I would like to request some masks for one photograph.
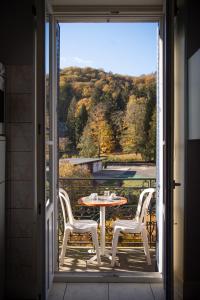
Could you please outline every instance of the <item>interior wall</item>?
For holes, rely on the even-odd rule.
[[[34,0],[5,1],[1,4],[0,17],[0,39],[1,43],[0,52],[0,61],[4,63],[6,67],[6,135],[7,142],[6,161],[6,297],[9,299],[36,299],[36,264],[35,229],[36,225],[34,204],[35,206],[34,184],[34,154],[35,140],[34,109],[35,103],[34,86],[34,31],[35,23],[33,11]]]
[[[182,299],[183,295],[183,268],[184,246],[184,209],[185,187],[185,138],[186,132],[185,119],[186,101],[185,103],[186,93],[185,85],[186,81],[185,44],[185,26],[184,19],[185,21],[184,8],[184,0],[178,0],[177,3],[178,9],[178,13],[175,18],[174,35],[174,179],[176,182],[181,183],[181,186],[177,186],[174,190],[174,205],[173,209],[174,213],[173,227],[174,241],[174,250],[173,248],[174,256],[174,299]]]
[[[196,118],[189,114],[188,127],[187,154],[186,161],[187,165],[186,174],[186,189],[187,187],[185,206],[186,213],[185,222],[185,242],[184,247],[185,251],[184,268],[184,299],[191,299],[191,295],[198,295],[200,292],[200,279],[199,272],[200,268],[199,253],[200,239],[199,241],[200,232],[199,219],[200,205],[199,196],[200,178],[199,174],[200,158],[200,143],[199,130],[200,126],[199,109],[199,102],[200,100],[198,92],[200,81],[199,76],[198,78],[200,62],[200,55],[198,55],[200,47],[200,36],[197,29],[200,27],[200,15],[197,1],[191,0],[187,0],[187,52],[188,74],[188,112],[198,110]]]
[[[4,294],[5,274],[5,146],[4,137],[0,137],[0,279],[1,277],[0,284],[0,299],[4,299]]]

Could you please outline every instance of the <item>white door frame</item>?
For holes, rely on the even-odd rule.
[[[159,22],[160,37],[158,41],[159,55],[158,69],[159,77],[158,83],[159,87],[157,91],[158,92],[157,101],[157,117],[160,123],[160,128],[156,130],[159,137],[159,149],[161,150],[156,160],[160,163],[163,161],[163,153],[162,149],[163,145],[163,67],[164,63],[163,60],[164,56],[163,53],[164,45],[163,34],[164,22],[162,10],[156,11],[151,11],[151,7],[142,12],[141,7],[135,10],[135,7],[128,7],[128,12],[126,7],[116,7],[111,10],[117,14],[106,12],[107,8],[99,11],[94,11],[93,8],[87,8],[85,11],[77,7],[74,12],[74,7],[72,8],[68,7],[68,11],[63,12],[55,11],[52,17],[52,37],[53,35],[52,44],[53,54],[52,56],[53,60],[52,64],[53,80],[53,99],[55,111],[57,113],[57,68],[56,37],[56,29],[55,27],[57,22],[73,23],[82,22],[96,22],[100,23],[109,22]],[[159,262],[158,270],[161,274],[163,271],[163,202],[163,166],[161,166],[159,173],[160,184],[157,184],[157,189],[161,191],[157,197],[157,208],[158,212],[157,214],[159,229],[159,252],[158,256]],[[55,251],[54,265],[55,275],[58,280],[62,280],[60,274],[57,273],[58,269],[57,262],[58,257],[57,252],[57,238],[55,238]],[[55,200],[54,204],[55,214],[55,237],[57,236],[57,204]],[[56,138],[57,130],[57,115],[55,112],[54,121],[56,126],[54,130]],[[57,156],[55,153],[55,170],[57,170]],[[54,183],[57,190],[57,172]],[[118,8],[121,13],[117,13],[117,12]],[[55,190],[55,198],[56,200],[56,192]],[[67,277],[63,275],[63,279]],[[56,142],[54,147],[57,147]],[[77,277],[81,275],[77,275]]]
[[[53,180],[53,184],[54,214],[55,215],[54,222],[54,254],[55,252],[54,259],[54,270],[57,271],[58,267],[57,261],[58,259],[57,251],[58,247],[57,230],[57,206],[58,184],[58,162],[57,155],[58,149],[57,144],[58,146],[57,137],[57,84],[57,61],[56,56],[57,58],[56,39],[56,20],[54,16],[51,16],[52,20],[51,21],[52,25],[51,32],[52,40],[51,38],[52,58],[52,99],[53,103],[52,105],[53,111],[52,116],[53,130],[52,128],[53,140],[53,175],[54,173]]]
[[[156,215],[158,230],[159,239],[158,240],[158,253],[156,253],[158,265],[158,271],[163,274],[163,248],[164,240],[163,231],[164,223],[163,190],[163,125],[164,127],[163,121],[164,109],[163,111],[164,101],[164,90],[163,86],[164,82],[164,70],[163,66],[164,66],[163,60],[164,55],[163,51],[164,51],[163,29],[164,23],[163,25],[163,20],[160,20],[159,26],[158,31],[159,29],[158,36],[158,61],[157,92],[157,150],[156,157],[157,155],[156,162],[157,174],[156,180],[157,200],[156,211]]]

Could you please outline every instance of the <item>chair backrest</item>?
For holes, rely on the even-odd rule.
[[[74,222],[74,218],[72,212],[70,201],[69,197],[67,193],[64,189],[60,188],[59,189],[59,198],[62,210],[64,221],[66,224],[67,222],[68,221],[72,226]]]
[[[155,191],[155,189],[153,188],[146,188],[148,189],[144,189],[140,195],[139,199],[136,213],[135,218],[135,220],[141,224],[143,222],[147,223],[146,222],[146,217],[149,205],[152,198],[153,194]]]

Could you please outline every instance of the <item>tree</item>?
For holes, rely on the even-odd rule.
[[[83,153],[83,151],[89,152],[96,156],[114,151],[137,152],[141,154],[143,158],[149,160],[155,158],[155,136],[156,118],[155,114],[156,106],[156,74],[154,73],[137,77],[114,74],[99,69],[87,68],[69,67],[60,71],[60,86],[58,110],[58,115],[59,137],[68,138],[69,140],[68,146],[73,154],[77,154],[77,145],[82,147],[78,149]],[[86,151],[87,147],[91,147],[91,151]]]
[[[102,96],[102,91],[99,87],[95,87],[93,90],[92,94],[91,95],[92,100],[93,98],[94,103],[99,103],[100,102],[101,94]]]
[[[67,155],[67,152],[69,152],[71,147],[71,143],[68,137],[59,137],[59,156],[62,157]]]
[[[96,157],[98,153],[98,145],[96,144],[95,137],[91,134],[91,130],[89,126],[86,126],[80,139],[80,141],[77,147],[80,149],[79,153],[81,156],[88,157]]]
[[[143,98],[136,98],[133,94],[129,99],[124,119],[124,123],[122,135],[120,143],[122,147],[123,150],[128,153],[134,152],[137,153],[141,153],[142,149],[144,146],[144,120],[146,109],[146,100]]]
[[[58,113],[59,121],[62,122],[66,122],[67,117],[67,113],[69,106],[69,104],[73,96],[73,92],[72,87],[70,83],[65,83],[64,85],[60,87],[59,95],[58,108]]]
[[[110,119],[113,133],[113,137],[115,142],[115,150],[119,151],[120,150],[122,149],[121,144],[120,146],[121,134],[123,130],[123,127],[124,111],[118,110],[120,111],[113,111],[111,114]]]
[[[73,97],[69,106],[67,117],[68,136],[70,140],[72,143],[72,147],[75,148],[76,146],[76,135],[75,131],[76,119],[75,117],[76,105],[77,102],[75,97]]]
[[[100,155],[105,153],[109,153],[114,149],[114,145],[113,136],[112,130],[105,117],[106,109],[105,111],[105,106],[101,103],[94,107],[90,113],[90,118],[89,116],[88,122],[85,128],[79,145],[78,146],[81,150],[80,149],[80,154],[87,153],[91,150],[87,149],[89,148],[93,142],[93,156],[99,156],[100,158]],[[94,150],[95,148],[95,152],[94,154]]]
[[[156,109],[154,109],[150,123],[150,126],[148,134],[148,141],[145,153],[145,157],[147,160],[151,160],[155,161],[156,159]]]
[[[147,77],[146,79],[147,81],[145,88],[146,86],[147,101],[146,112],[144,122],[144,135],[145,147],[143,147],[142,152],[143,153],[141,153],[145,160],[155,160],[156,158],[156,106],[156,86],[155,79],[153,82],[152,79]]]
[[[85,105],[83,104],[80,109],[77,118],[76,116],[75,125],[76,142],[76,144],[78,143],[81,136],[84,128],[87,122],[88,118],[88,113]]]

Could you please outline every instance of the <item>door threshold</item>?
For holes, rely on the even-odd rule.
[[[134,271],[136,272],[131,272],[131,274],[128,272],[108,272],[110,273],[102,272],[83,272],[76,274],[78,273],[72,272],[56,272],[54,275],[54,282],[70,282],[68,283],[85,282],[96,283],[100,282],[105,283],[112,283],[116,282],[127,283],[131,282],[132,283],[162,283],[163,279],[162,278],[162,274],[158,272],[142,272]]]

